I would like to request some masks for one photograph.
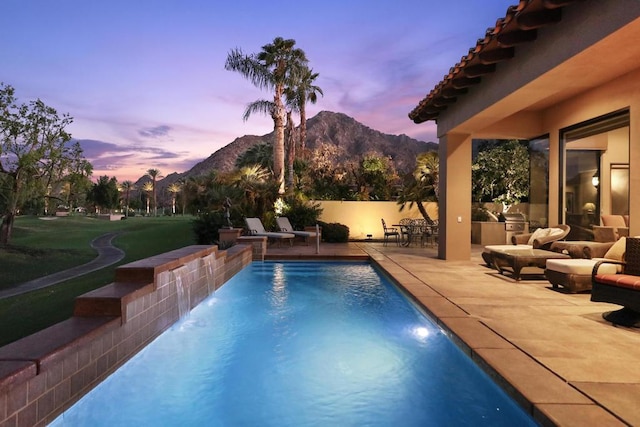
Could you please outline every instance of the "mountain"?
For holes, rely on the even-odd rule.
[[[332,153],[332,163],[358,162],[364,154],[373,153],[391,158],[397,171],[402,174],[414,170],[416,156],[421,152],[437,150],[438,145],[433,142],[424,142],[411,138],[406,135],[388,135],[372,129],[344,114],[326,111],[322,111],[315,116],[307,120],[307,136],[306,145],[308,149],[312,151],[325,145],[332,145],[334,149],[328,151]],[[195,176],[204,175],[213,170],[225,172],[233,170],[236,159],[249,148],[263,142],[272,143],[274,139],[274,132],[262,136],[248,135],[237,138],[226,146],[218,150],[186,172],[180,174],[176,173],[169,175],[157,183],[160,191],[179,179]],[[136,183],[137,189],[150,178],[142,177]]]

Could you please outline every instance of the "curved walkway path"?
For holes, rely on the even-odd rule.
[[[98,255],[95,259],[85,264],[81,265],[46,276],[29,281],[8,289],[0,290],[0,298],[5,298],[21,294],[43,288],[93,272],[118,262],[124,258],[125,254],[122,250],[112,245],[112,240],[122,232],[113,232],[95,238],[91,243],[91,247],[97,251]]]

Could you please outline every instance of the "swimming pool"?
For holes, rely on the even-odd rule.
[[[188,317],[172,327],[53,422],[52,426],[173,426],[315,426],[338,425],[342,426],[509,425],[535,425],[534,421],[518,406],[439,329],[368,263],[297,262],[287,263],[266,262],[252,264],[235,276],[211,297],[192,310]]]

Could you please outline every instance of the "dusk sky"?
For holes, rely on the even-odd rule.
[[[223,69],[229,51],[238,47],[248,54],[257,53],[277,36],[296,40],[296,46],[306,52],[310,67],[320,75],[316,81],[325,95],[307,109],[309,118],[324,110],[343,113],[374,129],[389,134],[405,134],[423,141],[436,141],[434,121],[416,125],[407,116],[453,66],[517,0],[455,0],[441,1],[409,0],[327,0],[320,2],[281,1],[139,0],[2,0],[0,11],[0,33],[1,49],[0,82],[13,86],[21,104],[39,98],[62,114],[67,113],[75,120],[67,130],[84,145],[85,155],[94,165],[94,181],[101,175],[116,176],[118,181],[139,179],[150,168],[159,169],[163,175],[186,170],[242,135],[263,135],[274,131],[271,118],[254,114],[246,123],[241,118],[248,103],[260,99],[272,99],[272,95],[257,88],[239,74]]]

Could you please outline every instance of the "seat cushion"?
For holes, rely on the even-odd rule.
[[[595,282],[607,285],[636,291],[640,289],[640,276],[621,274],[598,274],[595,278]]]
[[[593,268],[597,261],[602,260],[602,258],[596,258],[594,259],[550,259],[546,261],[546,269],[566,274],[583,275],[591,275]],[[599,269],[599,274],[615,274],[620,269],[620,265],[610,264],[602,264]]]
[[[504,245],[488,245],[484,247],[484,252],[499,251],[503,250],[524,249],[530,249],[534,248],[530,245],[524,244],[512,245],[514,244],[506,244]]]
[[[625,253],[626,247],[626,237],[622,237],[617,240],[611,248],[605,253],[604,258],[613,260],[622,261]]]

